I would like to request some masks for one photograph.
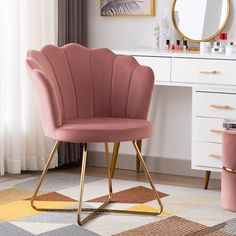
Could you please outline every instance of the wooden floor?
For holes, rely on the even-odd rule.
[[[197,178],[181,176],[161,174],[151,173],[153,180],[156,184],[162,184],[180,186],[198,188],[203,188],[204,184],[204,179],[202,178]],[[121,170],[117,169],[116,171],[115,169],[114,179],[132,180],[135,181],[147,182],[147,179],[144,172],[137,173],[134,171],[125,170]],[[0,177],[0,183],[16,179],[29,177],[37,175],[38,175],[42,172],[24,172],[20,175],[12,175],[8,174],[3,177]],[[105,177],[106,177],[106,170],[105,168],[95,167],[88,167],[86,171],[86,174],[90,176]],[[209,185],[208,189],[220,189],[220,180],[218,180],[210,179]],[[80,174],[80,168],[68,168],[66,169],[61,169],[51,170],[49,171],[57,172],[64,171],[62,172],[67,172],[76,173]],[[203,175],[204,177],[204,173],[203,171]]]
[[[151,173],[152,178],[155,183],[170,185],[181,186],[199,188],[203,188],[204,184],[204,178],[197,178],[182,176],[173,175],[161,174]],[[118,179],[131,180],[138,181],[147,182],[147,179],[144,172],[138,173],[134,171],[126,170],[121,170],[117,169],[116,171],[115,169],[114,179]],[[87,174],[91,176],[106,176],[106,169],[104,168],[93,167],[89,167]],[[220,189],[220,180],[210,179],[209,184],[209,189]],[[203,171],[203,175],[204,177],[204,173]]]

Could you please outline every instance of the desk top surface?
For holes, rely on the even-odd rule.
[[[214,53],[202,54],[200,52],[192,51],[183,52],[179,51],[180,52],[170,51],[158,50],[147,48],[141,48],[137,49],[113,49],[114,52],[118,54],[138,56],[146,56],[157,57],[176,58],[188,58],[207,59],[211,59],[232,60],[236,60],[236,53],[235,55],[217,54]]]

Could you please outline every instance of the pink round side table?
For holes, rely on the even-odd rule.
[[[223,136],[223,169],[221,175],[221,200],[223,208],[231,211],[236,212],[236,130],[225,130]]]

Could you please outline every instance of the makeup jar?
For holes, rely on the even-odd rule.
[[[225,47],[225,51],[226,55],[236,55],[236,45],[234,44],[230,44],[232,45],[228,45]]]
[[[212,47],[211,42],[200,42],[200,53],[202,54],[206,54],[211,53],[211,51]]]

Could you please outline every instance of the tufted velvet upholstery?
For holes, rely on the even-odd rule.
[[[28,52],[27,66],[37,94],[39,109],[45,135],[57,140],[72,142],[104,142],[127,141],[146,138],[150,136],[152,128],[150,122],[146,121],[153,86],[154,78],[152,70],[148,67],[139,65],[133,57],[129,56],[119,56],[107,49],[89,49],[77,44],[69,44],[63,47],[48,45],[44,47],[39,51],[32,50]]]

